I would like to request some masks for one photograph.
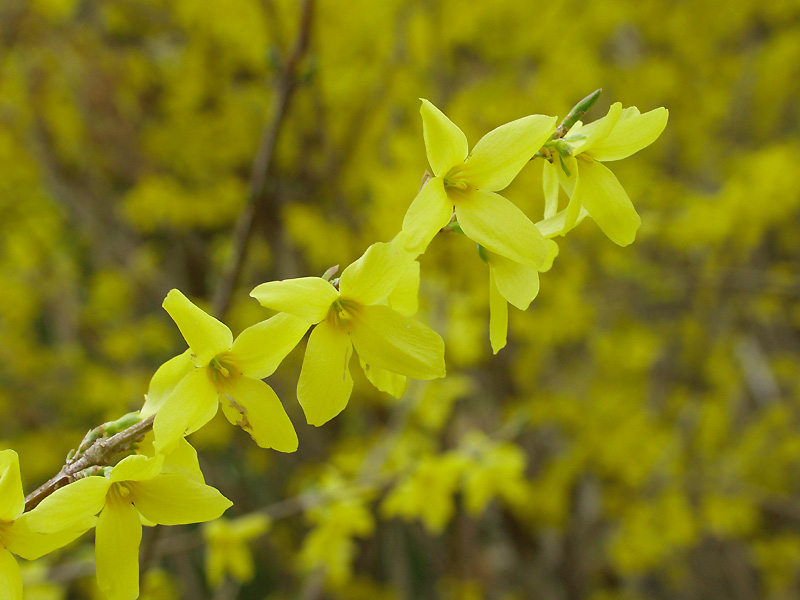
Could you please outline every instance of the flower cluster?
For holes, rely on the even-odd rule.
[[[402,229],[392,241],[375,243],[334,280],[332,275],[263,282],[250,295],[277,314],[242,331],[236,338],[225,324],[199,308],[178,290],[169,291],[163,304],[189,347],[161,366],[153,376],[139,419],[152,418],[152,434],[115,466],[87,469],[26,513],[17,455],[11,450],[0,451],[0,596],[17,600],[23,596],[20,573],[13,555],[34,559],[66,544],[95,527],[97,581],[110,600],[129,600],[139,596],[139,549],[143,525],[201,523],[218,519],[232,503],[203,479],[194,450],[184,438],[207,424],[221,408],[226,420],[248,432],[258,446],[291,453],[298,448],[298,436],[280,400],[264,379],[272,375],[286,356],[310,331],[296,393],[308,423],[321,426],[346,408],[354,385],[350,369],[354,352],[368,380],[380,390],[400,397],[408,379],[429,380],[445,376],[444,341],[436,332],[415,318],[420,278],[419,258],[442,228],[461,233],[477,244],[478,255],[489,268],[490,345],[495,353],[506,345],[509,303],[525,311],[539,292],[539,273],[549,270],[559,250],[552,237],[566,234],[588,215],[617,245],[632,243],[641,220],[617,178],[601,163],[625,158],[653,142],[665,128],[668,112],[663,108],[644,113],[614,103],[605,117],[588,125],[577,121],[575,109],[557,129],[555,116],[531,115],[495,128],[470,150],[465,134],[434,105],[423,99],[421,109],[425,146],[431,172],[403,218]],[[267,530],[264,518],[220,524],[204,530],[212,551],[209,555],[211,583],[218,586],[226,571],[242,582],[252,577],[252,563],[245,542]],[[418,495],[431,529],[441,528],[443,509],[430,501],[430,489],[453,489],[466,463],[455,457],[450,480],[430,481],[424,464],[405,492],[386,503],[390,513],[410,514],[408,495]],[[500,193],[536,157],[544,158],[544,217],[536,223]],[[315,557],[324,549],[349,547],[351,537],[371,530],[371,520],[359,517],[351,532],[319,525],[318,548],[307,551]],[[558,210],[559,187],[570,197],[566,208]],[[360,515],[358,507],[342,504],[342,511]],[[475,495],[475,507],[486,500]]]

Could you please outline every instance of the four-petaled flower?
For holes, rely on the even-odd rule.
[[[298,399],[310,424],[321,425],[340,413],[347,404],[354,384],[348,366],[354,345],[363,365],[416,379],[432,379],[445,376],[444,345],[442,338],[426,326],[403,315],[384,303],[417,256],[402,249],[402,236],[394,242],[372,244],[362,257],[345,269],[340,277],[338,290],[328,281],[318,276],[263,283],[250,292],[263,306],[295,315],[316,326],[310,336],[299,379],[297,391]]]
[[[438,109],[426,100],[422,100],[421,110],[425,145],[428,159],[434,175],[422,188],[406,213],[402,228],[406,236],[406,249],[422,253],[439,230],[450,222],[454,209],[461,230],[471,239],[491,251],[520,263],[536,267],[544,262],[546,255],[545,238],[521,210],[497,192],[507,187],[553,132],[556,118],[542,115],[531,115],[503,125],[486,134],[475,146],[468,157],[468,142],[463,132]]]
[[[203,529],[203,535],[206,542],[206,573],[209,584],[214,588],[218,588],[223,584],[225,575],[228,572],[234,580],[240,583],[246,583],[252,580],[255,572],[253,555],[246,543],[264,534],[270,526],[270,519],[265,515],[257,513],[252,513],[231,521],[223,518],[206,524]]]
[[[171,471],[165,468],[165,455],[159,454],[153,457],[138,455],[126,457],[111,470],[109,476],[89,476],[62,487],[46,498],[28,515],[29,526],[35,531],[46,533],[64,530],[65,524],[86,522],[98,513],[95,541],[95,558],[98,584],[110,600],[133,600],[139,596],[139,550],[142,534],[142,520],[149,524],[173,525],[203,522],[219,518],[233,503],[214,488],[205,484],[199,474],[186,477],[191,470]]]
[[[184,435],[197,430],[214,417],[220,404],[226,419],[248,432],[260,447],[294,453],[298,444],[295,430],[275,392],[261,379],[272,374],[286,355],[294,348],[310,326],[306,322],[287,314],[276,316],[246,329],[234,340],[228,327],[193,304],[178,290],[172,289],[162,304],[178,326],[191,351],[169,360],[154,374],[147,400],[142,410],[142,417],[156,413],[154,424],[155,444],[158,451],[168,450]]]
[[[566,211],[562,235],[577,225],[582,207],[591,216],[606,236],[618,245],[625,246],[633,242],[641,220],[626,192],[612,172],[600,163],[623,159],[653,143],[666,127],[669,112],[663,107],[641,114],[636,107],[622,109],[621,103],[615,103],[610,108],[606,116],[589,124],[577,123],[562,140],[558,140],[552,145],[556,156],[544,161],[543,181],[545,196],[545,218],[552,218],[557,212],[559,183],[570,198]]]
[[[21,481],[18,454],[14,451],[9,449],[0,451],[0,598],[7,600],[23,600],[23,584],[19,566],[11,553],[31,561],[68,544],[93,526],[95,518],[84,519],[76,518],[65,522],[47,535],[31,530],[29,520],[30,513],[23,514],[25,502]]]

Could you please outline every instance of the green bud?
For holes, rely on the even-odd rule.
[[[323,279],[330,282],[332,277],[335,275],[338,270],[339,266],[338,264],[331,267],[327,270],[325,272],[322,276]]]
[[[550,139],[558,139],[564,137],[569,131],[595,103],[602,92],[602,87],[578,102],[570,111],[552,135]]]
[[[109,437],[134,425],[142,420],[138,411],[127,414],[115,421],[106,423],[101,427],[105,429],[105,434]]]

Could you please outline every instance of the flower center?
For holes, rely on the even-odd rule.
[[[234,365],[229,352],[224,352],[214,357],[209,363],[208,368],[209,375],[215,385],[220,386],[230,382],[234,378],[240,375],[240,371]]]
[[[131,502],[130,496],[131,494],[131,490],[129,486],[126,482],[114,482],[109,488],[107,496],[107,501],[114,502]]]
[[[356,301],[346,298],[340,298],[332,303],[326,318],[333,326],[341,330],[349,331],[354,317],[358,311],[361,305]]]
[[[450,169],[443,179],[444,186],[447,191],[466,191],[471,187],[464,172],[463,165],[458,165]]]

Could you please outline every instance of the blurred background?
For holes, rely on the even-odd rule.
[[[174,286],[238,331],[271,315],[247,295],[264,280],[321,274],[334,264],[349,265],[370,243],[392,239],[427,167],[417,98],[429,98],[463,128],[471,144],[500,124],[534,112],[562,116],[596,87],[605,91],[585,121],[602,117],[611,103],[671,111],[667,129],[655,145],[611,166],[643,218],[636,244],[618,248],[588,219],[559,243],[560,254],[529,311],[510,310],[509,346],[493,357],[488,343],[488,272],[471,243],[458,235],[439,235],[423,258],[419,318],[445,337],[448,378],[410,386],[400,401],[374,390],[353,364],[356,387],[346,412],[319,429],[307,425],[294,395],[304,342],[270,379],[299,432],[300,450],[291,456],[258,449],[245,433],[217,419],[193,437],[207,480],[236,502],[227,517],[266,516],[247,536],[229,522],[217,536],[196,527],[147,530],[143,544],[144,598],[408,600],[800,599],[800,237],[797,224],[800,207],[800,0],[634,0],[526,2],[266,0],[3,0],[0,4],[0,446],[18,450],[27,492],[54,474],[88,428],[140,407],[152,372],[186,345],[160,304]],[[99,598],[92,579],[92,534],[65,551],[24,567],[27,599]],[[535,221],[542,218],[541,165],[534,161],[504,193]]]

